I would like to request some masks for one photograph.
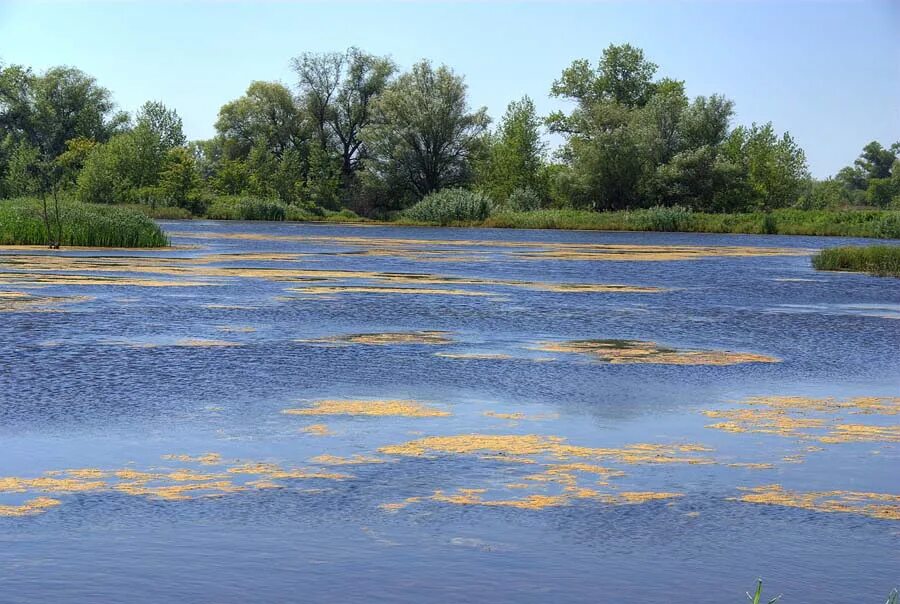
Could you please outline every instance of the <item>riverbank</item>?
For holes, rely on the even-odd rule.
[[[0,201],[0,245],[48,245],[51,240],[62,246],[152,248],[169,246],[169,240],[160,227],[149,217],[128,207],[85,204],[69,201],[60,201],[58,219],[53,201],[48,199],[48,215],[51,233],[49,239],[40,201],[35,199],[16,199]]]
[[[812,261],[814,269],[821,270],[862,272],[879,276],[900,277],[900,246],[879,245],[881,246],[855,247],[843,247],[831,248],[823,250],[813,257]]]
[[[412,226],[443,226],[533,229],[680,232],[735,234],[764,234],[856,237],[882,239],[900,238],[900,211],[880,210],[845,210],[841,211],[784,209],[771,212],[720,214],[694,212],[678,208],[657,208],[608,212],[568,209],[548,209],[520,212],[498,211],[481,221],[454,222],[446,225],[425,221],[412,220],[400,214],[385,220],[372,220],[360,217],[348,210],[326,213],[321,216],[293,211],[289,206],[282,219],[309,222],[350,223],[376,223]],[[208,218],[229,219],[229,215],[214,214]],[[243,219],[253,214],[246,211]]]

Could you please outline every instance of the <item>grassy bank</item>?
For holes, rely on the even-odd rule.
[[[870,210],[828,211],[820,210],[777,210],[770,213],[708,214],[673,208],[654,208],[634,211],[599,212],[565,209],[524,212],[498,212],[476,225],[489,227],[634,231],[651,231],[766,234],[867,237],[872,238],[900,238],[900,211]]]
[[[900,277],[900,246],[878,245],[880,246],[856,247],[841,247],[826,249],[814,256],[812,260],[814,268],[822,270],[863,272],[880,276]]]
[[[60,220],[62,227],[60,242],[62,246],[115,247],[160,247],[169,245],[168,239],[157,224],[147,216],[127,207],[92,205],[66,201],[60,203]],[[0,245],[47,245],[48,239],[40,202],[35,199],[15,199],[11,200],[0,200]],[[56,232],[55,212],[50,201],[51,227]]]

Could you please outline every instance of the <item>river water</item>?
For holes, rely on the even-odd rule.
[[[449,229],[192,221],[164,223],[174,247],[158,251],[0,249],[0,602],[603,602],[737,602],[763,577],[765,593],[786,602],[882,602],[900,579],[900,484],[897,414],[900,409],[900,280],[813,271],[809,257],[817,248],[865,241],[830,238],[733,235]]]

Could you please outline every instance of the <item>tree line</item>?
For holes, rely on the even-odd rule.
[[[766,211],[788,207],[900,206],[900,142],[886,148],[872,141],[853,164],[824,182],[810,178],[804,152],[788,133],[778,133],[772,124],[734,126],[734,102],[721,95],[687,97],[684,81],[656,76],[658,68],[640,49],[626,44],[608,46],[597,61],[575,60],[548,89],[552,96],[569,101],[571,109],[540,117],[528,96],[512,102],[494,127],[485,108],[472,107],[464,78],[448,67],[423,60],[402,72],[392,60],[353,48],[336,53],[304,53],[291,60],[294,83],[253,81],[242,96],[225,104],[218,113],[213,139],[187,142],[178,112],[157,101],[148,101],[132,116],[117,110],[109,91],[79,69],[58,66],[39,73],[23,65],[0,65],[0,197],[66,193],[84,202],[181,207],[199,216],[220,196],[266,199],[316,212],[348,209],[367,216],[389,217],[444,189],[470,189],[497,207],[517,210],[556,207],[608,210],[668,206],[711,212]],[[564,143],[550,154],[544,133],[556,133]]]

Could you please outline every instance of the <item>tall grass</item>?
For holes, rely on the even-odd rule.
[[[493,204],[489,198],[481,193],[462,189],[445,189],[432,193],[404,212],[403,218],[412,221],[444,225],[482,221],[490,216]]]
[[[220,220],[247,220],[280,221],[285,220],[287,210],[285,205],[278,201],[248,197],[218,197],[210,205],[206,213],[208,218]]]
[[[70,201],[60,201],[60,221],[62,225],[62,236],[60,244],[65,246],[114,247],[161,247],[169,245],[168,239],[158,225],[150,218],[131,209],[113,206],[86,204]],[[0,245],[45,245],[48,241],[39,200],[21,198],[12,200],[0,200]]]
[[[879,246],[856,247],[840,247],[825,249],[813,257],[812,261],[814,269],[823,270],[864,272],[880,276],[900,277],[900,246],[878,245]]]
[[[497,212],[481,222],[479,226],[503,228],[578,229],[589,230],[705,232],[722,233],[778,234],[883,238],[900,238],[900,212],[881,210],[856,210],[840,211],[784,209],[768,213],[710,214],[670,207],[611,212],[599,212],[569,209],[547,209],[528,212]]]

